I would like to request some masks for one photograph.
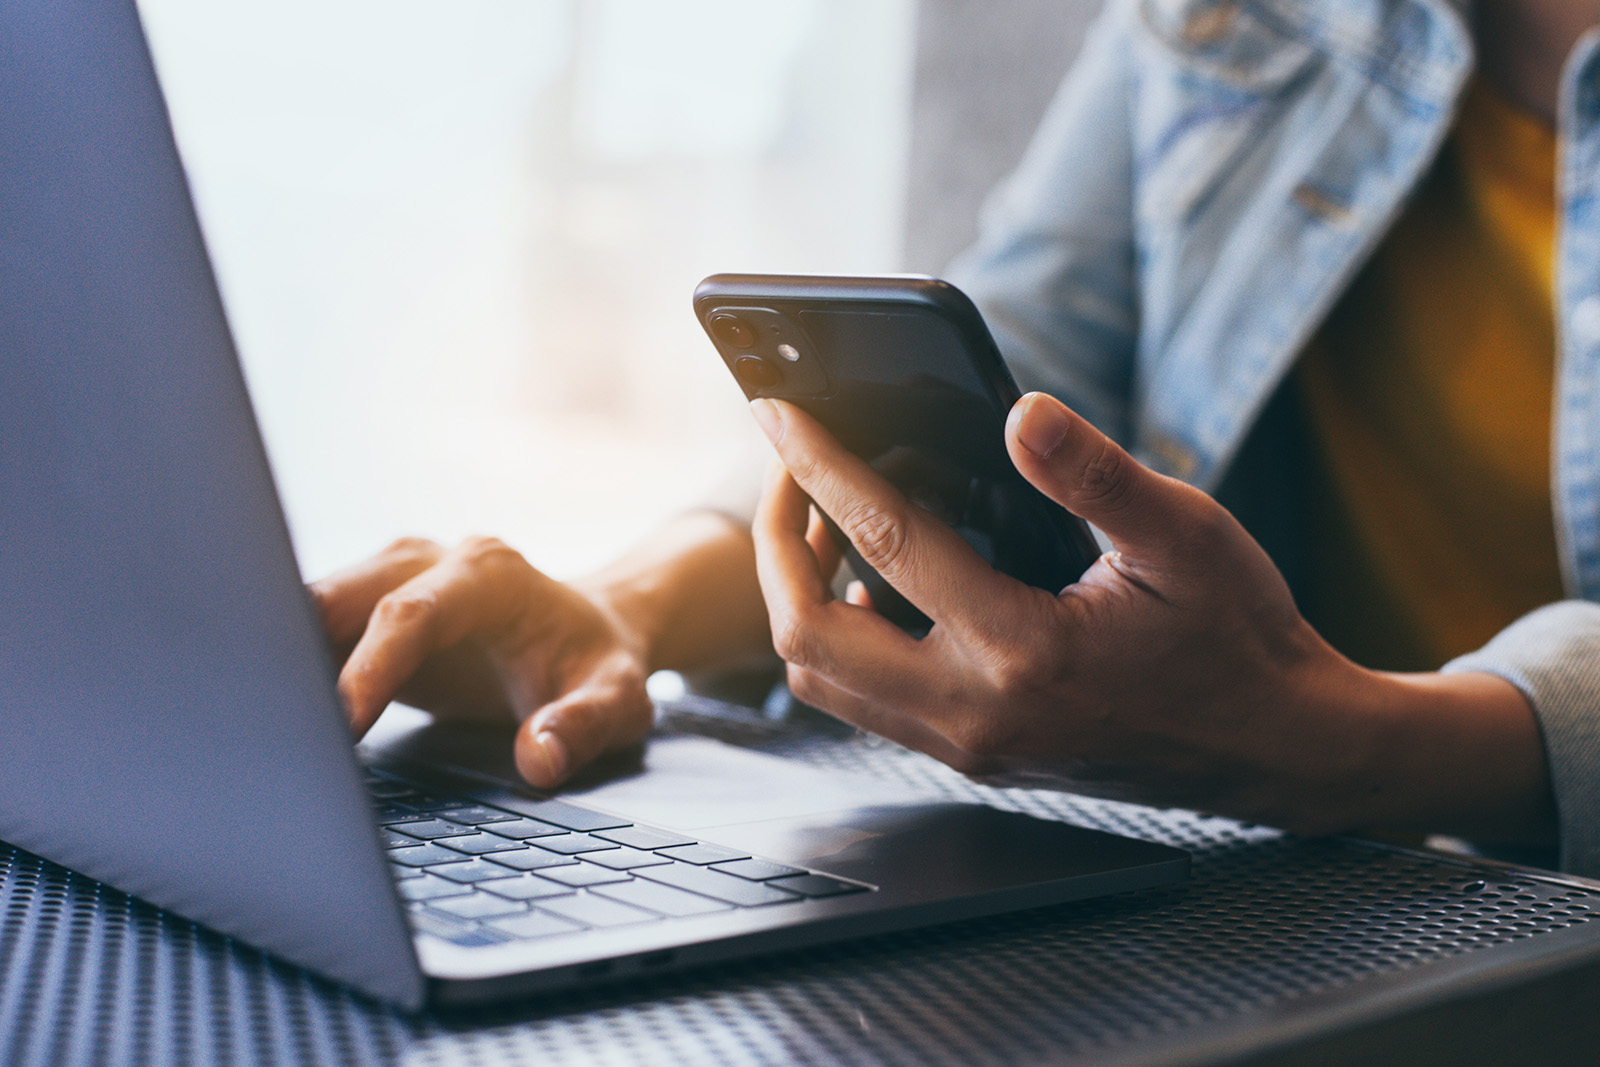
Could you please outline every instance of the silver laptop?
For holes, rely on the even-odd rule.
[[[0,435],[0,720],[7,734],[0,766],[0,839],[404,1008],[489,999],[1176,881],[1188,870],[1184,852],[973,805],[883,799],[868,785],[793,783],[808,804],[774,809],[759,768],[727,804],[697,811],[682,802],[717,772],[715,754],[663,746],[649,752],[643,770],[579,796],[550,797],[476,770],[422,728],[357,757],[334,691],[335,671],[300,576],[132,0],[0,0]]]

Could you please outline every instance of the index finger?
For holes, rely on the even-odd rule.
[[[473,635],[492,639],[515,627],[541,575],[512,550],[493,539],[472,539],[446,552],[438,562],[378,599],[365,630],[341,672],[338,684],[357,736],[364,734],[430,655],[448,649]]]
[[[974,610],[974,605],[988,605],[1014,597],[1020,584],[995,570],[951,527],[915,505],[864,461],[846,450],[811,417],[787,402],[758,398],[750,407],[796,483],[843,530],[865,562],[934,622],[960,632],[988,634],[988,610]]]
[[[758,576],[769,614],[775,651],[788,663],[822,675],[838,685],[859,684],[862,675],[892,678],[894,687],[903,692],[924,676],[918,659],[919,643],[872,610],[834,599],[814,552],[804,536],[810,502],[788,473],[779,469],[770,480],[756,513],[753,525]]]
[[[804,533],[809,500],[790,475],[780,469],[768,484],[753,523],[759,579],[768,608],[775,651],[789,664],[788,679],[794,695],[859,727],[948,760],[954,751],[943,731],[970,710],[935,685],[943,631],[936,630],[920,641],[868,608],[833,598]]]
[[[348,648],[355,644],[365,629],[375,606],[381,598],[436,563],[444,553],[437,543],[420,538],[401,538],[370,558],[343,568],[309,584],[308,589],[316,606],[329,641],[337,648]]]

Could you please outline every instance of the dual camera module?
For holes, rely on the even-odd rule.
[[[705,319],[705,328],[738,382],[750,396],[767,395],[779,389],[786,395],[823,392],[825,384],[820,367],[802,355],[807,346],[798,324],[776,309],[757,307],[718,307],[710,310]]]

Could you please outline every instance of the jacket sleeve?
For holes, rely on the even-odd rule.
[[[1111,0],[1091,31],[1017,169],[990,196],[983,211],[978,241],[951,264],[946,276],[977,303],[1021,387],[1053,393],[1123,444],[1128,443],[1138,321],[1133,212],[1135,165],[1131,123],[1133,1]]]
[[[1600,604],[1582,601],[1564,601],[1540,608],[1507,627],[1481,649],[1453,660],[1442,669],[1447,673],[1474,671],[1500,676],[1515,685],[1532,704],[1541,730],[1557,806],[1562,870],[1600,878]]]

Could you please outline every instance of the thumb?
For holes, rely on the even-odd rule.
[[[1007,420],[1006,444],[1014,465],[1032,485],[1066,509],[1100,528],[1122,552],[1145,556],[1160,555],[1210,501],[1199,490],[1155,472],[1136,461],[1125,450],[1055,398],[1038,392],[1025,395],[1014,405]]]
[[[514,742],[514,759],[519,772],[531,785],[546,789],[556,788],[575,772],[601,756],[636,743],[647,734],[653,722],[654,708],[642,684],[635,686],[609,681],[591,681],[540,709],[520,726]]]

